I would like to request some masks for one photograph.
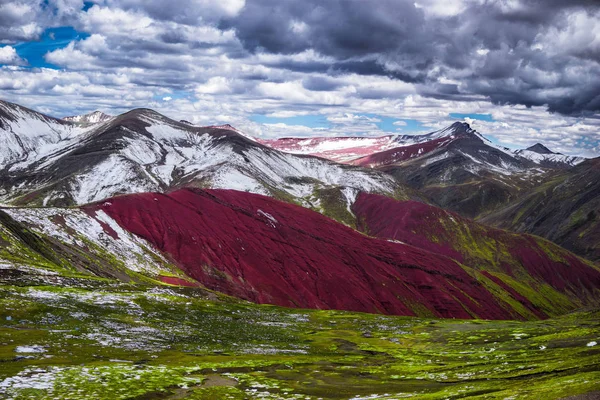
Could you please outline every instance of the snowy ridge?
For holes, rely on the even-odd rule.
[[[273,150],[251,140],[231,126],[196,127],[171,120],[151,110],[141,109],[127,113],[103,123],[88,126],[58,121],[53,123],[61,128],[47,131],[59,132],[52,142],[54,146],[33,160],[27,159],[20,164],[23,174],[17,171],[6,172],[3,189],[0,183],[0,201],[5,203],[33,192],[40,193],[30,198],[41,206],[85,204],[125,193],[160,192],[184,186],[197,186],[239,190],[268,195],[286,193],[304,203],[311,196],[316,188],[330,186],[349,187],[359,191],[393,193],[398,184],[387,174],[339,164],[318,158],[294,155]],[[21,126],[25,121],[36,120],[35,115],[16,118],[12,125]],[[33,170],[37,171],[34,176],[24,172]]]
[[[101,210],[90,213],[77,209],[47,208],[12,208],[2,210],[16,220],[27,225],[36,232],[56,239],[62,242],[84,248],[93,253],[95,249],[89,247],[88,242],[97,245],[101,252],[112,255],[125,266],[133,271],[147,274],[153,276],[166,271],[159,267],[170,263],[160,254],[153,249],[146,241],[124,230],[111,218]],[[156,260],[162,261],[158,264]]]
[[[20,170],[61,149],[67,148],[78,141],[89,129],[78,126],[47,117],[22,107],[0,101],[0,169]]]
[[[96,111],[83,115],[64,117],[63,120],[76,123],[83,124],[94,124],[108,121],[113,118],[113,117],[100,111]]]
[[[578,164],[586,160],[586,158],[575,156],[570,156],[557,153],[542,154],[531,150],[524,149],[522,150],[517,150],[513,153],[518,156],[529,160],[539,165],[545,166],[560,165],[573,166]]]

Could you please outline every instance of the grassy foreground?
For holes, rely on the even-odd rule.
[[[552,320],[534,322],[421,319],[329,311],[287,309],[241,302],[199,289],[167,287],[136,286],[91,279],[62,279],[51,286],[35,286],[7,282],[0,286],[0,398],[111,399],[393,399],[409,398],[432,399],[482,398],[489,399],[555,399],[599,390],[600,373],[600,329],[600,312],[579,313]]]

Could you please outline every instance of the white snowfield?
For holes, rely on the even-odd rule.
[[[12,118],[6,126],[0,124],[0,153],[0,172],[5,165],[11,165],[9,174],[18,174],[21,169],[46,171],[70,152],[90,143],[107,130],[119,128],[124,134],[104,146],[105,157],[93,163],[80,165],[75,173],[60,182],[61,188],[45,189],[55,183],[48,179],[36,182],[33,188],[24,183],[0,192],[0,202],[9,203],[11,199],[34,190],[43,189],[44,195],[42,205],[53,205],[56,200],[69,198],[79,205],[102,200],[119,194],[155,191],[161,192],[188,184],[238,190],[268,195],[284,192],[302,201],[304,197],[310,197],[315,188],[332,185],[356,189],[343,193],[372,192],[393,192],[397,185],[392,178],[382,173],[338,164],[318,158],[288,154],[267,148],[249,139],[228,125],[221,128],[232,131],[231,136],[210,133],[208,129],[193,127],[178,123],[149,110],[138,110],[136,117],[146,128],[131,130],[114,119],[87,125],[64,123],[1,101],[0,104]]]

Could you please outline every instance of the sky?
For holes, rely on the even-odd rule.
[[[326,0],[33,0],[0,0],[0,98],[59,118],[99,110],[114,115],[139,107],[152,108],[170,117],[204,125],[229,123],[254,136],[265,137],[410,134],[431,132],[457,121],[466,121],[483,134],[508,147],[523,148],[540,141],[555,151],[592,157],[600,156],[600,2],[596,0]]]

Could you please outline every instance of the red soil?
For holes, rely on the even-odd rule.
[[[513,276],[520,280],[526,279],[541,284],[547,284],[561,292],[570,294],[583,300],[589,300],[600,287],[600,272],[569,252],[550,242],[524,234],[516,234],[497,229],[489,228],[450,212],[415,201],[397,201],[384,196],[364,193],[360,193],[353,207],[353,211],[359,221],[360,229],[376,237],[397,240],[450,257],[477,269],[495,270]],[[504,262],[495,262],[484,257],[473,259],[473,255],[477,256],[477,247],[493,254],[503,252]],[[510,294],[519,300],[515,293]],[[527,302],[520,301],[527,307]]]
[[[424,155],[447,144],[454,139],[450,137],[444,137],[408,146],[398,147],[373,154],[355,160],[351,162],[354,165],[369,167],[377,167],[389,165]]]
[[[304,138],[284,138],[265,140],[259,140],[260,143],[275,149],[286,152],[298,152],[307,154],[344,163],[352,163],[351,160],[364,157],[375,153],[380,152],[388,146],[391,140],[391,135],[378,137],[326,137]],[[332,149],[326,150],[317,150],[323,143],[331,145]],[[336,149],[332,143],[340,143],[341,148]],[[345,147],[349,141],[354,144],[350,147]],[[367,145],[366,143],[372,143]]]
[[[505,319],[517,316],[507,304],[501,303],[458,264],[450,258],[411,246],[367,237],[316,212],[264,196],[229,190],[197,190],[185,189],[168,194],[140,194],[117,197],[88,207],[103,210],[124,228],[147,240],[160,250],[169,254],[186,274],[211,289],[255,302],[297,307],[348,310],[402,315],[429,314],[438,317]]]

